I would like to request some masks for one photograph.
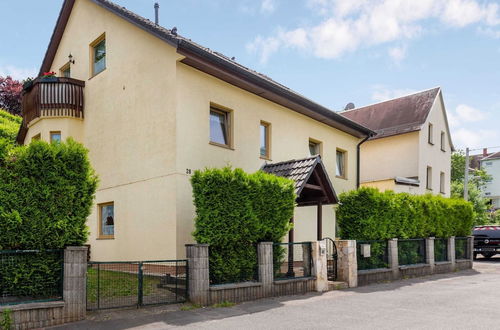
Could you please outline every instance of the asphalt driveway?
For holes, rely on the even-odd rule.
[[[484,329],[500,328],[498,321],[498,311],[500,307],[500,258],[494,258],[488,261],[480,258],[474,265],[474,269],[450,274],[430,276],[418,279],[412,279],[320,294],[310,294],[301,296],[267,299],[241,304],[227,308],[205,308],[188,311],[181,311],[178,306],[148,308],[137,310],[102,312],[90,315],[89,320],[58,327],[62,329],[167,329],[181,327],[196,329],[332,329]]]

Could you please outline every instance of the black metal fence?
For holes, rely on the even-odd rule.
[[[292,243],[273,243],[273,250],[274,279],[285,279],[307,277],[311,276],[312,272],[312,246],[311,242],[296,242]]]
[[[406,265],[421,264],[426,262],[426,258],[425,239],[399,239],[398,242],[398,251],[399,265]]]
[[[224,258],[226,252],[222,253],[211,246],[209,248],[209,267],[210,285],[216,285],[258,281],[258,249],[257,244],[249,244],[245,246],[241,245],[239,250],[232,250],[232,257],[236,257],[231,264],[228,260],[232,258]]]
[[[122,262],[89,262],[87,272],[87,309],[90,310],[136,306],[185,302],[187,300],[188,278],[187,260],[160,260],[158,261]]]
[[[372,240],[370,241],[356,241],[357,255],[357,260],[358,270],[378,269],[383,268],[389,268],[388,253],[388,242],[381,240]]]
[[[49,301],[62,299],[63,289],[64,267],[64,250],[0,250],[0,305],[21,304],[19,303]]]
[[[468,255],[469,247],[468,238],[466,237],[456,237],[455,240],[455,257],[457,260],[464,259],[468,259]]]
[[[434,254],[435,262],[444,262],[449,261],[448,254],[448,239],[444,238],[436,238],[434,241]]]
[[[336,281],[338,276],[337,268],[338,258],[338,254],[337,247],[334,240],[328,237],[322,239],[325,241],[327,258],[327,276],[329,281]]]

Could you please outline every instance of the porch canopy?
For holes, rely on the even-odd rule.
[[[322,205],[338,204],[339,201],[320,156],[316,155],[307,158],[296,160],[292,160],[276,163],[264,164],[261,170],[265,172],[293,180],[295,184],[295,190],[297,197],[296,201],[298,207],[307,206],[317,206],[317,239],[322,240]],[[294,242],[293,229],[289,233],[289,242]],[[293,217],[291,221],[293,224]]]

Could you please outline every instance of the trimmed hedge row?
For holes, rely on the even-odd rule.
[[[394,238],[406,239],[411,238],[436,237],[446,238],[452,236],[469,236],[473,225],[473,211],[470,203],[460,199],[451,199],[428,194],[419,196],[389,191],[381,192],[376,189],[364,187],[356,190],[340,194],[341,205],[337,208],[337,219],[340,237],[344,239],[371,240],[384,240]]]
[[[195,172],[191,179],[193,190],[194,204],[196,208],[195,229],[193,235],[198,243],[210,244],[210,277],[212,283],[226,283],[253,280],[256,274],[257,266],[257,249],[256,244],[263,241],[280,242],[291,227],[289,221],[293,214],[295,203],[294,183],[290,180],[261,172],[247,174],[241,169],[233,169],[226,167],[221,169],[207,169]]]
[[[85,243],[88,235],[88,230],[85,222],[90,213],[94,195],[97,185],[97,179],[89,163],[86,149],[81,145],[69,139],[67,143],[58,143],[50,144],[40,141],[36,141],[27,146],[16,147],[9,151],[0,162],[0,250],[29,249],[59,249],[69,245],[80,245]]]

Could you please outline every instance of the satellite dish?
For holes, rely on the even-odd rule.
[[[351,110],[355,108],[355,104],[351,102],[350,102],[345,106],[344,110]]]

